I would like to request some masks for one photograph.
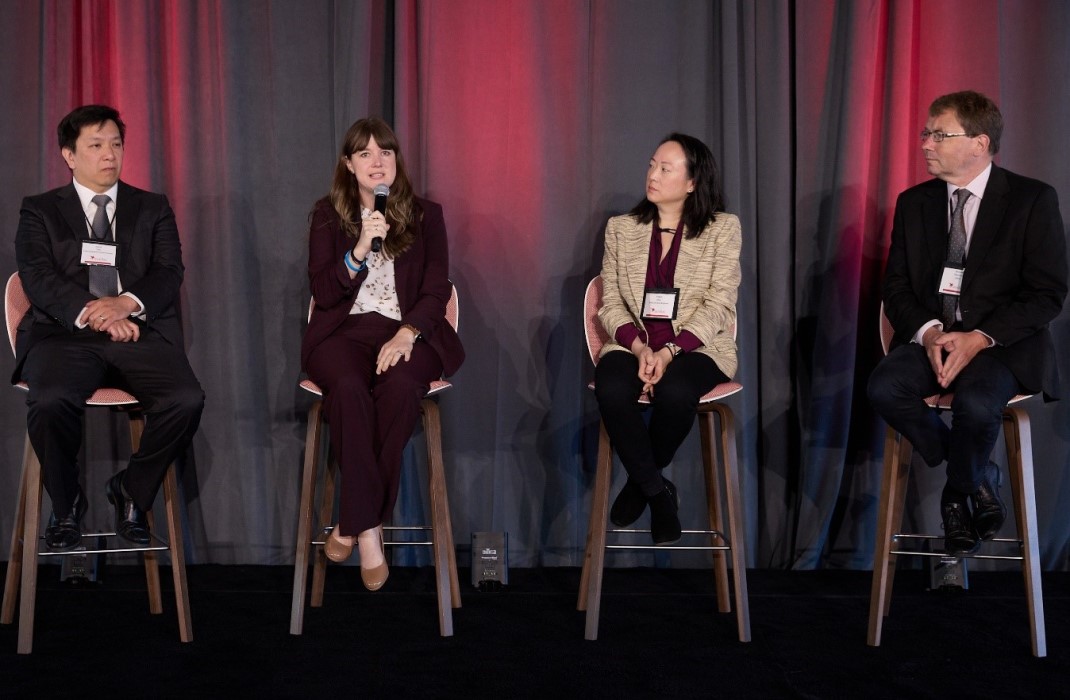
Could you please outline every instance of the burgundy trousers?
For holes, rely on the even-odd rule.
[[[324,416],[329,426],[330,444],[341,470],[340,536],[354,536],[389,519],[397,497],[402,454],[419,417],[420,403],[432,382],[442,376],[442,364],[437,354],[427,343],[419,341],[415,344],[409,361],[402,360],[379,376],[375,374],[378,351],[399,329],[401,323],[375,313],[352,314],[331,336],[312,351],[307,363],[307,375],[324,391]]]

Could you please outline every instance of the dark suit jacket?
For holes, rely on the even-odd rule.
[[[1008,366],[1026,392],[1058,396],[1058,376],[1052,341],[1046,325],[1060,313],[1067,293],[1067,267],[1064,230],[1055,190],[1045,183],[1018,175],[993,165],[970,241],[959,302],[963,331],[980,330],[996,340],[997,346],[984,350]],[[896,205],[884,287],[885,311],[895,331],[893,345],[907,343],[922,325],[942,315],[938,287],[946,255],[949,228],[947,184],[936,178],[901,193]]]
[[[81,243],[89,237],[85,214],[72,183],[63,187],[23,199],[16,239],[16,258],[21,280],[32,307],[19,326],[16,344],[16,360],[13,381],[19,381],[23,361],[33,345],[46,336],[75,333],[75,323],[84,305],[95,297],[88,292],[88,271],[80,262]],[[173,211],[164,195],[148,192],[120,182],[116,200],[117,267],[123,291],[135,295],[145,306],[145,319],[143,331],[153,330],[170,343],[182,348],[182,334],[177,302],[184,271],[180,241]]]
[[[441,359],[446,377],[453,374],[464,360],[464,352],[459,338],[444,316],[452,288],[448,275],[449,260],[446,234],[441,205],[417,198],[416,235],[411,247],[394,260],[395,281],[402,318],[400,323],[415,326]],[[357,291],[367,276],[367,269],[351,280],[343,258],[355,243],[343,233],[337,214],[328,200],[324,199],[316,203],[311,217],[308,270],[311,290],[315,303],[302,343],[302,367],[306,366],[311,352],[348,318]]]

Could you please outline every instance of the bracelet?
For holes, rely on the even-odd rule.
[[[414,326],[410,324],[402,324],[401,328],[410,330],[414,335],[413,341],[414,343],[422,338],[421,332]]]
[[[366,269],[367,261],[365,260],[358,262],[353,254],[351,249],[344,257],[344,261],[347,268],[354,273],[358,273]]]
[[[671,356],[675,358],[682,350],[679,346],[671,342],[669,342],[664,344],[662,349],[669,349]]]

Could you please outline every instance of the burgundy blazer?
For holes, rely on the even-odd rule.
[[[446,376],[453,374],[465,359],[464,351],[458,335],[445,319],[446,306],[453,290],[448,275],[449,262],[446,232],[441,206],[433,202],[417,198],[413,245],[394,261],[395,283],[402,315],[401,322],[418,328],[423,338],[439,356]],[[355,243],[342,230],[339,218],[328,198],[316,202],[311,216],[308,271],[314,307],[302,340],[301,361],[304,369],[313,350],[328,337],[348,318],[357,291],[367,276],[367,269],[350,279],[344,259]]]

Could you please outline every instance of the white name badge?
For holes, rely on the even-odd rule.
[[[117,256],[117,245],[113,243],[102,242],[98,241],[83,241],[82,245],[80,262],[84,265],[106,266],[115,267]]]
[[[949,265],[945,265],[940,283],[939,293],[952,296],[960,296],[962,281],[964,273],[964,268]]]
[[[646,320],[672,320],[676,318],[679,296],[679,288],[664,288],[660,289],[649,289],[645,290],[642,312],[642,318]]]

